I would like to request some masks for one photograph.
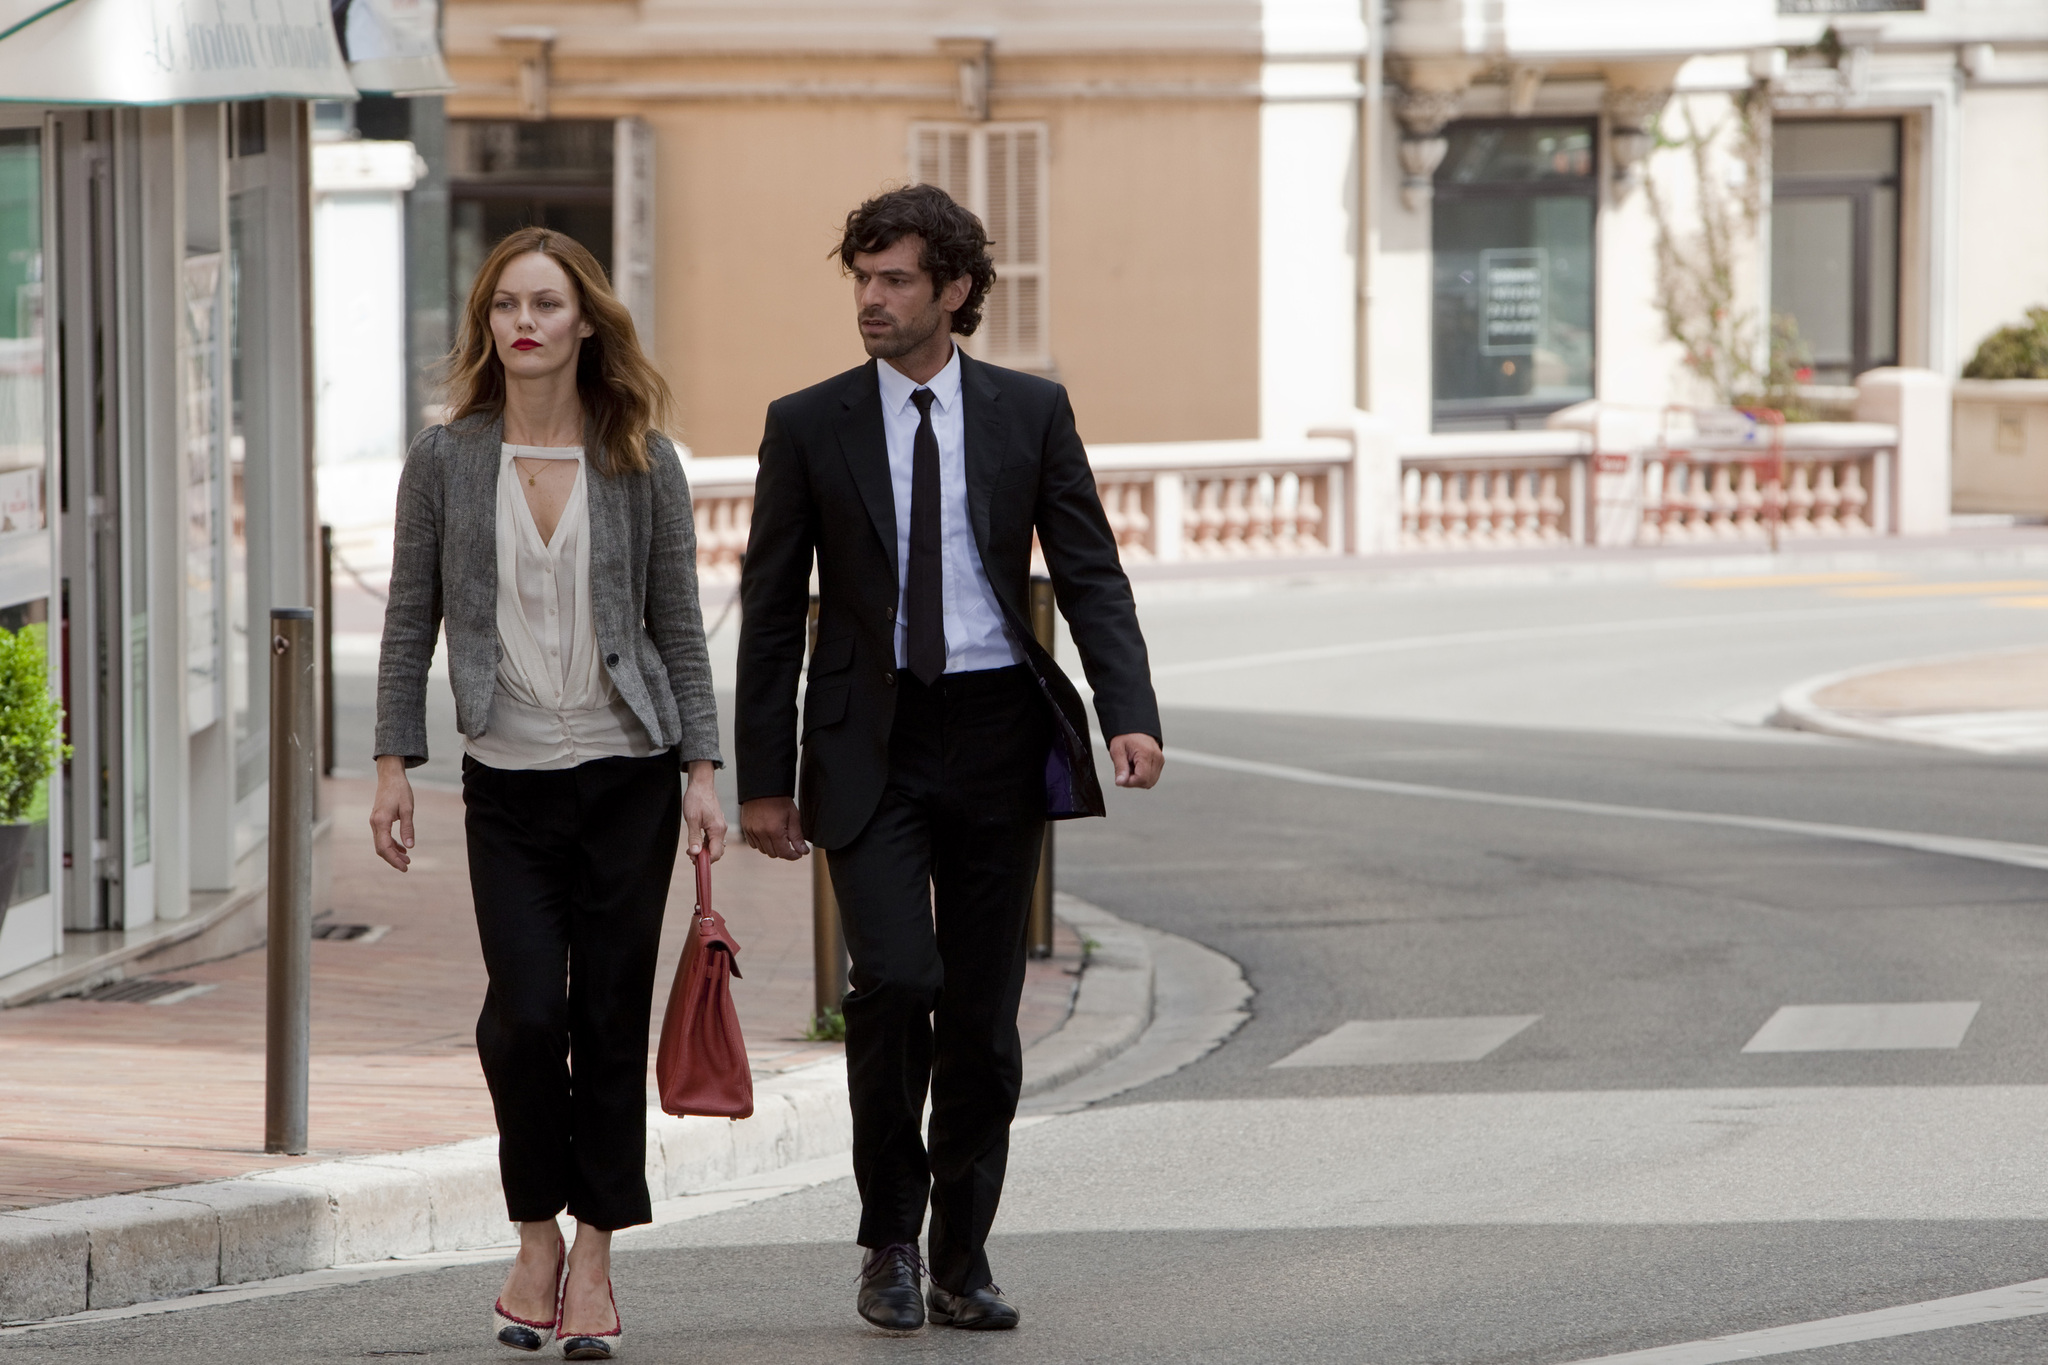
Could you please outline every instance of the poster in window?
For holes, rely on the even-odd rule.
[[[221,253],[190,255],[184,263],[185,307],[181,346],[184,376],[183,449],[184,458],[188,727],[195,734],[220,717],[220,643],[216,593],[220,547],[218,495],[223,449],[220,336]]]
[[[1545,331],[1548,303],[1548,252],[1542,248],[1482,249],[1480,257],[1482,320],[1481,355],[1530,355]]]

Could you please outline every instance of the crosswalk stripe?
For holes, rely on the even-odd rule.
[[[1349,1021],[1271,1064],[1273,1068],[1332,1067],[1440,1063],[1479,1061],[1539,1020],[1540,1015],[1427,1018]]]
[[[1785,1006],[1776,1011],[1743,1048],[1744,1053],[1768,1053],[1959,1048],[1978,1010],[1979,1001]]]
[[[1578,1361],[1571,1365],[1713,1365],[1893,1337],[2004,1321],[2048,1312],[2048,1279],[2038,1279],[2001,1288],[1891,1308]]]

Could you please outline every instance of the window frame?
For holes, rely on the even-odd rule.
[[[1592,324],[1590,399],[1599,395],[1601,329],[1600,322],[1600,255],[1598,246],[1605,200],[1601,187],[1602,145],[1600,121],[1591,115],[1534,118],[1506,116],[1458,118],[1444,129],[1446,138],[1455,128],[1580,126],[1592,134],[1590,174],[1515,181],[1460,182],[1432,179],[1434,202],[1574,196],[1586,198],[1592,205],[1592,267],[1589,282],[1589,313]],[[1433,201],[1429,257],[1432,271],[1429,317],[1430,359],[1430,415],[1432,431],[1519,430],[1530,419],[1540,419],[1586,399],[1506,404],[1490,399],[1441,399],[1436,392],[1437,299],[1433,273],[1437,253]],[[1506,422],[1505,428],[1477,425],[1490,419]]]
[[[1809,198],[1849,198],[1851,206],[1850,319],[1850,353],[1847,363],[1849,384],[1869,369],[1899,364],[1904,342],[1902,334],[1905,285],[1905,203],[1904,170],[1907,128],[1903,119],[1879,115],[1842,118],[1780,119],[1779,125],[1817,125],[1835,123],[1889,123],[1895,127],[1896,165],[1888,175],[1855,174],[1838,176],[1805,175],[1781,179],[1773,168],[1770,200]],[[1871,349],[1872,320],[1870,302],[1876,190],[1890,189],[1893,200],[1892,348],[1890,356],[1876,356]],[[1775,317],[1777,300],[1771,299],[1767,311]],[[1810,362],[1818,369],[1823,362],[1817,355]]]

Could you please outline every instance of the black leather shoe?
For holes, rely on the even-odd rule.
[[[960,1295],[949,1293],[933,1283],[928,1290],[930,1320],[935,1324],[967,1330],[1011,1330],[1018,1325],[1020,1318],[1017,1308],[1004,1298],[999,1287],[989,1284]]]
[[[886,1331],[903,1332],[916,1331],[925,1325],[925,1311],[920,1289],[923,1267],[917,1246],[913,1244],[892,1244],[869,1252],[863,1263],[857,1305],[860,1315],[871,1324]]]

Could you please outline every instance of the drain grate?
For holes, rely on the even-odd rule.
[[[212,990],[213,985],[156,978],[139,978],[110,983],[87,993],[83,998],[89,1001],[104,1003],[172,1004]]]
[[[371,943],[378,941],[390,931],[390,926],[340,923],[329,922],[314,925],[311,935],[316,939],[332,941],[349,941]]]

